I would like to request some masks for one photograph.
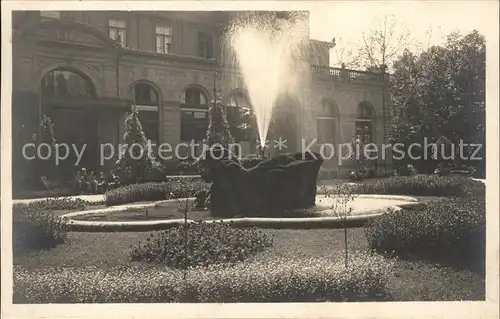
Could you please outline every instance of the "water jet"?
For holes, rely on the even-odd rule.
[[[248,94],[256,119],[260,144],[260,148],[264,148],[270,125],[274,107],[280,94],[298,89],[301,80],[296,67],[297,61],[305,52],[307,40],[307,20],[300,17],[293,19],[283,19],[271,14],[254,14],[235,20],[230,26],[226,38],[228,45],[233,53],[232,59],[242,75],[247,88]]]

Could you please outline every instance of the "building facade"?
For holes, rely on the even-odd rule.
[[[167,143],[174,146],[187,141],[201,141],[205,136],[208,123],[208,105],[216,93],[222,93],[233,135],[243,154],[255,153],[256,139],[255,129],[240,129],[241,109],[251,108],[251,100],[248,96],[244,79],[236,69],[224,63],[224,50],[219,39],[236,12],[205,12],[45,11],[13,12],[13,140],[22,141],[36,132],[43,114],[53,119],[56,139],[60,142],[78,145],[87,144],[81,166],[98,167],[101,145],[117,145],[123,141],[125,118],[132,108],[137,109],[147,138],[154,144]],[[310,52],[297,66],[298,72],[309,79],[308,84],[282,95],[278,98],[269,139],[281,137],[287,140],[285,152],[299,151],[305,145],[316,151],[332,152],[322,144],[338,145],[349,142],[357,137],[368,143],[382,144],[386,142],[387,114],[386,77],[381,74],[329,67],[329,52],[333,44],[309,39]],[[351,160],[340,161],[337,154],[323,164],[320,177],[331,178],[346,174],[356,163]],[[367,164],[379,173],[387,172],[392,164],[380,158]],[[103,164],[110,165],[115,159],[109,159]],[[277,151],[271,147],[270,153]]]

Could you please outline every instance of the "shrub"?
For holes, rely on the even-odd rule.
[[[220,267],[214,266],[189,270],[185,279],[181,270],[150,268],[129,265],[107,269],[99,269],[94,267],[82,268],[50,268],[35,271],[14,267],[14,303],[114,303],[205,302],[284,302],[337,301],[375,301],[391,299],[387,282],[392,270],[392,263],[382,257],[360,254],[353,257],[347,269],[342,260],[334,261],[328,259],[280,259],[267,262],[240,263],[232,267]]]
[[[254,229],[233,229],[229,223],[209,223],[197,222],[186,226],[182,225],[175,228],[160,232],[152,233],[146,242],[133,247],[130,256],[133,261],[144,260],[148,262],[159,262],[173,268],[186,268],[216,264],[232,264],[243,261],[272,245],[272,239],[260,230]]]
[[[406,164],[408,165],[401,166],[397,171],[399,176],[413,176],[419,173],[413,164]]]
[[[472,194],[480,196],[484,196],[484,183],[472,180],[468,178],[460,176],[452,176],[442,177],[434,175],[421,175],[419,176],[397,176],[376,180],[367,180],[351,186],[353,193],[364,194],[382,194],[403,195],[426,196],[460,196],[458,197],[468,196]]]
[[[169,199],[195,197],[195,196],[198,191],[208,189],[208,185],[199,179],[173,178],[166,182],[151,182],[139,184],[133,184],[119,187],[106,192],[106,206],[118,205],[142,201],[156,201]]]
[[[28,206],[41,211],[45,210],[49,211],[60,210],[72,210],[74,209],[83,210],[87,209],[87,207],[96,204],[77,198],[78,199],[62,198],[47,198],[47,199],[31,202]],[[14,209],[17,207],[22,207],[27,205],[25,204],[14,204]]]
[[[39,124],[40,128],[40,134],[37,139],[37,146],[41,144],[46,144],[50,146],[50,149],[43,153],[43,157],[50,155],[55,149],[56,145],[56,141],[54,131],[54,123],[50,117],[43,115],[42,119],[41,119]],[[38,177],[40,178],[46,174],[49,178],[54,178],[54,174],[56,173],[57,169],[53,160],[42,160],[41,157],[37,157],[36,164],[37,173],[39,173]]]
[[[50,214],[48,207],[54,206],[61,207],[56,205],[56,201],[50,201],[44,202],[37,202],[30,204],[13,205],[13,235],[14,251],[29,249],[35,249],[52,248],[59,244],[64,242],[68,229],[68,224],[66,220],[60,217]]]
[[[362,174],[359,173],[354,171],[350,171],[348,175],[350,183],[351,182],[357,182],[362,180],[363,178]]]
[[[215,144],[220,144],[226,148],[227,148],[229,144],[233,142],[232,136],[225,111],[225,107],[221,97],[220,93],[214,100],[210,102],[209,111],[208,110],[209,120],[208,127],[206,135],[206,139],[207,143],[211,146]]]
[[[471,267],[476,270],[484,271],[485,249],[485,203],[484,198],[469,197],[465,198],[448,198],[430,202],[421,206],[385,214],[376,219],[369,222],[365,225],[366,237],[371,248],[379,252],[391,252],[404,257],[414,256],[419,258],[435,260]]]
[[[127,184],[142,182],[146,181],[149,175],[153,174],[158,171],[162,171],[161,164],[153,160],[149,155],[152,151],[151,145],[146,138],[139,119],[138,111],[134,109],[127,117],[125,121],[125,129],[124,140],[127,147],[123,148],[116,164],[117,168],[117,173],[122,183]]]

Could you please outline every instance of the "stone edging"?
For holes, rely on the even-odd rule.
[[[348,216],[344,219],[337,217],[283,218],[273,218],[251,217],[214,220],[208,220],[203,222],[210,223],[230,223],[236,228],[254,227],[276,229],[310,229],[355,227],[359,227],[365,224],[366,222],[383,214],[389,209],[400,210],[402,206],[407,207],[421,204],[416,198],[405,196],[394,196],[390,195],[386,196],[376,195],[359,195],[359,197],[378,199],[401,200],[409,201],[407,204],[394,205],[390,205],[383,209],[377,211],[373,211],[368,214]],[[144,208],[153,207],[160,204],[173,203],[183,199],[172,199],[144,204],[133,204],[110,207],[102,209],[74,212],[66,214],[61,217],[70,218],[70,230],[84,232],[113,232],[136,231],[148,231],[168,229],[183,224],[185,219],[165,220],[137,221],[91,221],[71,220],[71,217],[108,212],[118,211],[136,208]],[[187,223],[194,223],[194,220],[188,219]],[[193,202],[194,198],[187,198],[189,200]]]

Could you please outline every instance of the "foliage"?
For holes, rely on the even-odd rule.
[[[54,131],[54,124],[51,118],[45,115],[44,114],[41,120],[40,119],[39,128],[40,135],[34,135],[33,138],[36,139],[36,147],[42,144],[47,144],[50,148],[48,149],[44,147],[40,149],[40,156],[36,156],[35,163],[35,174],[39,184],[42,188],[47,189],[48,185],[47,181],[56,177],[57,168],[53,159],[50,155],[54,153],[56,146],[56,141]],[[41,159],[49,157],[47,159]]]
[[[446,176],[442,177],[435,175],[417,175],[415,176],[395,176],[382,179],[372,180],[366,180],[356,184],[348,186],[353,193],[362,194],[377,194],[400,195],[427,196],[481,196],[484,192],[484,183],[461,176]]]
[[[61,206],[60,202],[48,200],[50,201],[34,202],[36,203],[13,205],[13,236],[14,252],[21,250],[25,250],[51,248],[65,241],[68,229],[67,221],[50,213],[50,209],[56,207],[66,207],[70,203],[65,203]],[[75,202],[73,207],[82,204]]]
[[[229,129],[234,139],[235,142],[251,140],[254,136],[251,136],[253,129],[257,124],[254,110],[248,105],[249,103],[245,96],[238,92],[234,94],[235,103],[237,105],[226,106]],[[240,105],[241,101],[240,99],[245,99],[246,101]]]
[[[413,176],[417,174],[418,174],[418,172],[414,166],[415,165],[409,164],[405,165],[401,166],[403,167],[398,168],[397,172],[399,176]]]
[[[385,15],[380,17],[376,17],[373,22],[373,28],[367,33],[363,33],[362,38],[363,42],[355,59],[356,63],[361,67],[365,67],[368,71],[379,72],[391,67],[392,63],[404,49],[411,45],[412,41],[409,30],[401,23],[397,19],[394,15]]]
[[[325,258],[297,259],[280,259],[262,262],[239,263],[232,267],[222,267],[214,266],[190,270],[185,279],[183,271],[171,269],[155,269],[129,265],[103,269],[94,267],[70,268],[50,268],[33,271],[18,267],[14,268],[14,303],[99,303],[204,302],[293,302],[328,301],[377,301],[390,299],[388,280],[394,265],[383,257],[359,254],[353,257],[349,267],[345,268],[342,261],[334,261]]]
[[[359,66],[359,56],[357,56],[353,50],[349,48],[349,45],[344,44],[343,38],[334,38],[332,41],[335,46],[333,48],[333,66],[351,69],[349,68],[355,68]]]
[[[211,101],[211,104],[209,108],[209,122],[206,139],[209,146],[211,146],[218,143],[227,148],[233,141],[224,108],[221,95],[219,95],[215,101]]]
[[[170,199],[194,197],[198,191],[208,189],[208,185],[199,179],[179,178],[173,178],[165,182],[151,182],[139,184],[134,184],[123,186],[107,191],[105,195],[106,199],[106,205],[110,206],[143,201],[154,201]]]
[[[391,212],[383,215],[365,225],[366,236],[371,248],[379,252],[389,252],[405,257],[412,255],[422,258],[442,261],[471,267],[484,273],[486,233],[485,206],[484,198],[468,197],[466,198],[449,198],[425,204],[420,207]]]
[[[129,184],[141,182],[148,180],[148,175],[161,170],[161,164],[154,160],[152,155],[153,150],[143,131],[139,118],[139,111],[133,110],[127,117],[125,121],[125,127],[124,142],[126,147],[122,148],[116,163],[117,173],[120,178],[122,184]]]
[[[362,180],[363,178],[362,174],[358,172],[354,171],[350,171],[348,177],[350,182],[357,182]]]
[[[143,260],[150,262],[157,262],[164,263],[169,267],[181,269],[216,264],[232,264],[243,261],[272,245],[272,239],[257,229],[237,229],[226,223],[212,223],[196,222],[171,229],[162,232],[152,233],[146,242],[132,248],[130,255],[132,261]],[[187,243],[184,235],[187,230]]]
[[[38,139],[37,140],[39,144],[45,143],[53,147],[55,146],[56,142],[54,131],[54,126],[53,122],[50,117],[44,115],[41,120],[40,123],[40,133],[41,133]]]
[[[45,210],[49,211],[60,210],[74,210],[72,209],[84,210],[89,206],[93,204],[92,203],[78,198],[74,199],[66,198],[46,198],[48,199],[38,200],[30,203],[29,206],[39,210]],[[13,207],[21,207],[27,204],[14,204]]]
[[[406,51],[394,63],[394,71],[391,77],[390,96],[391,100],[393,124],[391,135],[393,142],[405,144],[405,149],[414,142],[424,146],[420,149],[412,149],[413,158],[421,157],[421,160],[411,160],[407,157],[401,160],[402,164],[413,163],[419,171],[429,173],[435,170],[438,164],[450,158],[459,158],[459,146],[462,139],[465,144],[463,160],[467,165],[476,167],[479,175],[484,177],[485,169],[485,99],[486,53],[485,38],[475,30],[467,35],[450,34],[445,44],[440,46],[433,46],[419,54]],[[439,145],[438,151],[445,150],[446,158],[430,156],[431,146],[426,150],[424,145],[433,143]],[[483,145],[477,155],[483,160],[464,160],[473,155],[475,148],[469,144],[478,144]]]

